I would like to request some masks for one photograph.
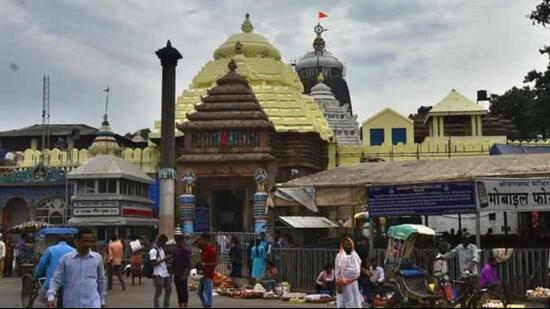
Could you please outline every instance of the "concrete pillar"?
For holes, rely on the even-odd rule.
[[[478,115],[477,117],[478,129],[478,136],[483,136],[482,123],[482,115]]]
[[[438,117],[434,116],[433,118],[432,116],[432,125],[433,129],[432,130],[434,138],[439,136],[439,129],[438,131],[439,125],[439,121]]]
[[[176,68],[178,60],[182,58],[178,50],[172,47],[171,42],[167,41],[167,46],[155,52],[161,62],[162,68],[162,103],[161,130],[160,169],[159,173],[160,183],[160,223],[159,230],[161,234],[166,234],[169,238],[173,237],[174,232],[175,192],[175,181],[176,177],[175,166],[175,100]]]
[[[475,115],[471,115],[471,134],[472,136],[476,136],[478,135],[477,124],[477,117]]]
[[[268,194],[264,192],[256,192],[254,195],[254,213],[255,229],[255,233],[258,234],[262,232],[266,232],[267,219],[268,219],[266,211],[266,205],[268,197]]]
[[[440,123],[439,135],[440,137],[444,137],[445,136],[444,121],[444,117],[442,116],[443,117],[439,117]]]
[[[181,194],[179,197],[179,212],[182,228],[183,234],[190,234],[194,233],[194,222],[195,218],[196,204],[197,200],[195,195],[191,194]]]

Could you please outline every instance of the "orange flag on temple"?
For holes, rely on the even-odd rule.
[[[328,17],[328,15],[326,13],[319,11],[319,19]]]

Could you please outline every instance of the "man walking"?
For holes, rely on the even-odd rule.
[[[47,292],[49,288],[51,281],[57,268],[58,267],[63,256],[67,254],[75,251],[75,249],[67,244],[65,235],[59,235],[57,238],[57,244],[48,248],[44,253],[40,259],[39,263],[34,275],[37,280],[46,277],[46,281],[45,281],[39,294],[38,301],[44,305],[47,301]],[[60,297],[58,303],[58,308],[63,308],[62,295],[63,293],[59,292]]]
[[[113,275],[116,275],[120,282],[123,292],[127,289],[124,280],[122,276],[123,266],[122,264],[124,255],[124,247],[122,242],[116,234],[111,238],[111,242],[108,247],[109,266],[108,277],[108,290],[112,290],[113,286]]]
[[[89,250],[95,243],[95,239],[91,230],[87,229],[80,229],[76,236],[76,252],[66,254],[62,257],[59,265],[56,270],[50,283],[47,295],[49,308],[55,308],[56,304],[55,300],[59,289],[62,285],[64,289],[63,298],[63,302],[64,308],[100,308],[105,306],[105,276],[102,257],[97,253]]]
[[[194,246],[201,250],[201,264],[204,275],[200,282],[198,293],[200,299],[204,308],[212,308],[212,302],[213,294],[212,294],[214,274],[215,274],[215,269],[217,265],[217,256],[216,247],[210,242],[210,238],[208,234],[202,234],[199,238],[194,241]]]
[[[158,236],[157,244],[149,251],[149,259],[153,267],[153,279],[155,288],[154,303],[155,308],[160,308],[160,297],[164,289],[164,308],[169,308],[170,306],[171,289],[172,289],[170,277],[166,261],[171,260],[170,256],[167,257],[165,253],[165,247],[168,240],[167,236],[163,235]]]
[[[188,288],[188,280],[189,272],[191,268],[191,250],[187,246],[186,242],[186,238],[182,235],[176,235],[176,243],[177,247],[174,253],[173,264],[174,283],[175,283],[178,299],[179,308],[187,308],[188,303],[189,299]]]

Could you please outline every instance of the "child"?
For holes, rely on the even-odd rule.
[[[131,261],[131,269],[132,285],[135,285],[135,278],[138,277],[139,279],[139,284],[141,287],[142,281],[142,271],[143,259],[141,251],[138,250],[132,254]]]
[[[434,259],[433,268],[434,276],[436,279],[441,292],[448,301],[452,302],[454,298],[454,293],[450,281],[448,273],[449,268],[448,261],[444,259],[444,255],[448,252],[450,248],[449,244],[445,242],[440,242],[438,249],[438,253],[435,260]]]

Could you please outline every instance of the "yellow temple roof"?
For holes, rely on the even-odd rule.
[[[299,78],[291,66],[281,61],[280,53],[264,36],[254,33],[247,13],[246,19],[242,26],[243,32],[230,36],[214,53],[214,59],[205,64],[193,80],[191,86],[176,100],[176,123],[187,121],[187,114],[195,111],[194,105],[201,103],[200,97],[206,94],[207,89],[214,87],[217,80],[227,73],[227,65],[232,58],[238,67],[236,72],[248,80],[259,102],[278,132],[318,132],[323,139],[329,141],[333,140],[333,133],[324,117],[322,112],[312,98],[303,94],[303,86]]]
[[[471,100],[464,96],[454,89],[452,89],[451,92],[436,105],[430,110],[429,115],[471,115],[486,114],[487,110],[484,109],[479,105],[475,103]]]

